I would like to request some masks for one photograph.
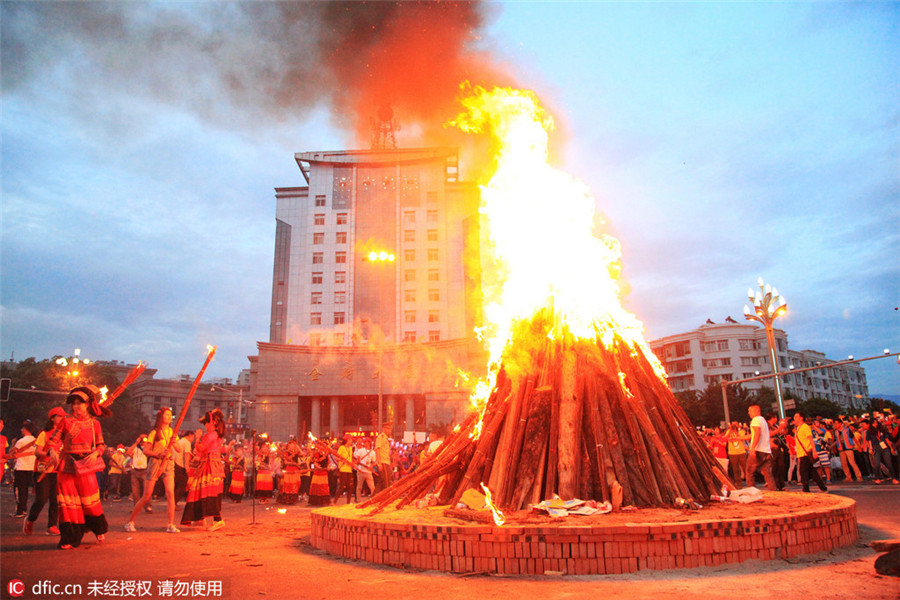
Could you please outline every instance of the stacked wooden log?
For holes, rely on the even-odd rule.
[[[730,489],[734,486],[699,436],[665,382],[660,379],[640,347],[628,344],[617,334],[607,346],[598,339],[574,339],[547,310],[519,326],[505,352],[503,364],[482,415],[480,435],[475,432],[481,414],[473,413],[418,470],[363,503],[377,512],[399,500],[399,508],[425,495],[441,481],[439,504],[456,505],[466,488],[479,489],[483,481],[492,492],[496,504],[504,510],[517,510],[557,494],[564,499],[609,501],[615,506],[672,506],[678,498],[706,501],[724,486]]]

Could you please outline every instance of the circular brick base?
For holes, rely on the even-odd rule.
[[[331,554],[381,565],[461,573],[484,572],[513,575],[557,572],[575,575],[628,573],[646,569],[685,568],[737,563],[750,559],[784,558],[830,550],[854,543],[858,537],[855,500],[828,495],[828,508],[816,507],[815,495],[806,495],[812,506],[805,510],[767,517],[717,520],[694,520],[689,522],[578,526],[577,517],[570,517],[558,525],[497,526],[396,522],[396,512],[390,520],[379,520],[379,515],[361,518],[356,508],[343,506],[318,509],[312,513],[311,544]]]

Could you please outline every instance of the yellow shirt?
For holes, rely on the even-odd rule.
[[[147,438],[147,443],[150,447],[150,451],[145,453],[150,457],[156,457],[162,455],[168,446],[169,442],[172,438],[174,433],[171,427],[165,427],[161,435],[159,435],[156,429],[151,431]],[[175,438],[177,442],[177,435]]]
[[[804,423],[795,431],[795,449],[798,458],[811,455],[814,450],[814,445],[812,431],[809,425]]]
[[[341,445],[338,449],[338,455],[346,460],[348,462],[338,461],[339,465],[339,471],[343,473],[352,473],[352,447],[349,445]]]

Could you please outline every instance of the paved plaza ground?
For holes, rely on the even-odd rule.
[[[623,576],[541,576],[519,577],[476,575],[463,576],[389,568],[336,558],[309,547],[310,508],[304,505],[287,506],[224,502],[225,528],[214,533],[185,527],[181,534],[167,534],[164,502],[155,502],[155,513],[140,515],[137,534],[122,530],[132,503],[125,501],[103,503],[111,529],[102,545],[89,533],[80,549],[57,551],[55,537],[46,536],[46,511],[37,522],[34,536],[21,535],[21,520],[8,516],[13,506],[11,489],[0,490],[0,567],[2,571],[1,599],[10,598],[9,581],[20,580],[24,598],[153,598],[314,599],[431,599],[470,598],[479,600],[600,598],[604,597],[698,599],[735,598],[776,600],[850,598],[857,600],[900,598],[900,578],[878,576],[872,567],[877,554],[866,545],[874,539],[900,538],[900,486],[833,484],[832,492],[856,499],[861,538],[856,545],[831,552],[785,560],[759,561],[690,570],[644,571]]]

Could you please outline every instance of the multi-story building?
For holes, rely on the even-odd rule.
[[[246,423],[249,402],[242,402],[247,395],[248,389],[217,380],[203,381],[195,391],[181,427],[182,431],[199,429],[203,427],[199,422],[205,413],[216,408],[220,409],[225,417],[230,430],[238,430],[238,411],[240,407]],[[194,376],[183,375],[173,379],[142,378],[136,381],[129,387],[129,391],[141,412],[147,416],[152,426],[155,421],[157,411],[164,407],[172,408],[174,419],[177,419],[193,384]]]
[[[478,196],[474,184],[459,181],[457,151],[447,147],[299,153],[294,156],[307,185],[276,189],[276,235],[269,342],[258,342],[258,356],[250,357],[254,426],[280,440],[292,435],[340,433],[350,430],[372,430],[379,411],[394,424],[395,432],[425,430],[429,423],[451,424],[465,415],[466,394],[457,387],[458,370],[470,371],[485,364],[480,345],[472,337],[480,315]]]
[[[857,363],[834,366],[827,366],[837,362],[826,358],[824,353],[809,349],[798,351],[789,350],[790,365],[788,370],[823,366],[824,368],[812,370],[801,373],[787,373],[783,378],[786,387],[805,400],[813,397],[826,398],[847,407],[861,407],[868,401],[869,395],[864,368]]]
[[[697,329],[651,341],[650,346],[665,368],[670,388],[675,391],[705,390],[710,383],[739,380],[772,373],[765,329],[755,325],[739,323],[729,317],[725,323],[718,324],[709,320]],[[857,364],[844,365],[800,373],[790,373],[791,370],[831,363],[822,353],[813,350],[793,351],[788,348],[788,336],[783,330],[774,329],[777,358],[784,390],[789,391],[802,400],[818,396],[849,407],[857,406],[869,400],[864,369]],[[743,383],[745,389],[755,390],[774,386],[771,378]],[[785,409],[794,409],[793,400],[785,399]]]

